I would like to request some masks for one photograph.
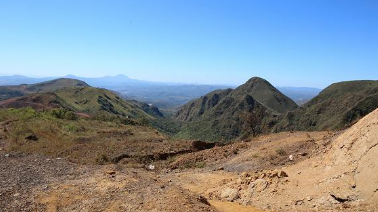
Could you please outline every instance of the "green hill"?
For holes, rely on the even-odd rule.
[[[142,118],[152,119],[154,118],[136,104],[132,102],[125,101],[112,92],[105,89],[101,89],[90,87],[67,87],[53,92],[39,93],[34,93],[24,96],[1,101],[0,102],[0,107],[5,108],[21,108],[30,107],[34,109],[44,109],[61,108],[78,113],[83,113],[93,117],[108,116],[114,116],[137,119]]]
[[[233,139],[245,134],[257,134],[267,130],[274,124],[275,117],[286,112],[294,110],[298,107],[293,101],[284,95],[275,88],[267,81],[258,77],[254,77],[244,84],[233,90],[231,89],[214,91],[196,100],[190,102],[183,106],[175,115],[175,119],[183,124],[181,130],[176,136],[187,139],[222,140],[228,140]]]
[[[335,130],[345,128],[355,123],[361,118],[378,107],[378,81],[372,81],[365,80],[361,81],[354,81],[342,82],[333,84],[325,89],[317,96],[301,107],[294,111],[287,113],[277,125],[275,126],[274,131],[294,130]]]
[[[30,85],[8,86],[4,86],[0,87],[0,95],[1,99],[0,104],[0,108],[21,108],[30,107],[38,110],[43,109],[62,108],[71,111],[88,115],[94,117],[100,117],[105,118],[118,117],[134,119],[141,119],[152,120],[156,117],[161,117],[162,115],[159,110],[155,107],[147,104],[134,101],[126,101],[114,93],[108,90],[91,87],[83,81],[73,79],[63,78]]]
[[[75,111],[89,114],[94,115],[109,114],[136,118],[145,116],[148,117],[152,117],[149,115],[136,105],[132,103],[126,101],[122,99],[111,91],[105,89],[101,89],[90,87],[70,87],[68,88],[64,88],[53,92],[68,105]]]
[[[57,90],[64,88],[71,87],[89,87],[89,85],[83,81],[78,80],[74,79],[66,78],[59,78],[61,79],[57,79],[49,81],[39,83],[35,84],[28,85],[26,86],[26,90],[30,92],[49,92]]]
[[[59,79],[53,80],[40,83],[32,84],[29,85],[25,84],[14,86],[0,86],[0,101],[16,97],[24,96],[32,93],[49,92],[55,91],[63,88],[70,87],[88,87],[89,85],[82,81],[73,79],[65,78],[61,78]]]

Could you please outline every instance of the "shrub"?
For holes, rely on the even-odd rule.
[[[48,112],[49,114],[50,115],[56,118],[60,119],[73,120],[77,120],[78,118],[78,117],[74,112],[64,109],[53,109]]]
[[[149,120],[144,116],[140,118],[139,117],[138,121],[140,124],[140,125],[144,126],[148,126],[149,124]]]
[[[195,167],[197,168],[201,168],[201,169],[205,167],[206,165],[206,163],[204,162],[200,162],[196,163]]]
[[[78,127],[72,124],[68,124],[64,127],[70,132],[78,132],[79,131]]]
[[[101,154],[97,156],[96,159],[95,158],[97,164],[102,165],[109,163],[110,160],[109,160],[108,156],[104,154]]]
[[[14,115],[19,117],[21,119],[29,119],[35,117],[36,117],[40,114],[35,110],[34,109],[27,107],[29,108],[24,108],[16,109],[12,108],[8,109],[9,112]]]
[[[282,149],[277,149],[276,152],[278,155],[284,155],[287,153]]]

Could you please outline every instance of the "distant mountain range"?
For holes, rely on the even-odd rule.
[[[318,88],[304,87],[276,87],[278,90],[295,101],[298,105],[303,105],[317,95],[323,90]]]
[[[109,89],[117,92],[121,96],[125,98],[148,103],[156,106],[167,113],[172,113],[178,110],[177,108],[192,100],[205,95],[210,92],[220,89],[234,88],[236,86],[222,85],[203,85],[191,84],[177,83],[155,82],[132,79],[122,74],[121,75],[100,77],[98,78],[89,78],[70,75],[65,76],[64,78],[76,79],[82,81],[93,87],[97,87]],[[315,88],[287,87],[277,87],[280,91],[300,105],[306,102],[318,94],[322,90]],[[50,80],[57,79],[58,77],[35,78],[15,75],[13,76],[0,76],[0,85],[9,85],[32,84],[38,83]]]

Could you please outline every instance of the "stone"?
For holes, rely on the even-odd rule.
[[[111,175],[115,175],[116,173],[117,172],[113,170],[110,170],[106,171],[106,174]]]
[[[272,178],[278,177],[279,173],[277,170],[274,170],[272,173],[271,172],[269,177]]]
[[[27,140],[34,141],[38,141],[38,137],[36,135],[32,134],[30,135],[29,135],[26,137],[24,138]]]
[[[269,184],[267,180],[262,179],[258,179],[256,180],[250,184],[249,188],[251,191],[252,194],[255,191],[260,192],[264,190],[268,187],[268,183]]]
[[[287,173],[281,170],[281,171],[278,172],[278,177],[281,178],[288,177]]]
[[[220,197],[225,200],[229,201],[233,201],[239,198],[239,194],[238,190],[230,188],[225,188],[221,193]]]
[[[292,155],[293,154],[289,155],[289,160],[292,161],[294,160],[294,156]]]
[[[261,179],[265,177],[267,175],[264,173],[260,173],[262,174],[258,177]]]
[[[242,178],[246,178],[250,176],[247,172],[242,172],[244,173],[241,173],[240,177]]]

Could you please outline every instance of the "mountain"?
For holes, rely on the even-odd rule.
[[[298,106],[289,98],[280,92],[267,81],[261,78],[255,77],[235,89],[218,90],[210,93],[196,100],[190,102],[181,107],[174,117],[177,121],[181,122],[183,126],[177,137],[186,138],[210,140],[229,140],[240,136],[247,133],[257,134],[271,127],[274,123],[274,118],[289,111],[295,110]]]
[[[299,105],[303,105],[304,104],[319,94],[319,93],[323,90],[318,88],[302,87],[277,87],[278,90],[293,100]]]
[[[68,75],[64,77],[84,81],[87,83],[91,86],[95,87],[99,87],[113,89],[118,87],[122,87],[126,85],[131,85],[150,84],[155,84],[152,82],[144,81],[140,80],[132,79],[122,74],[118,74],[120,75],[113,76],[109,76],[94,78],[80,77],[73,75]]]
[[[121,75],[112,76],[108,76],[96,78],[92,78],[80,77],[73,75],[69,75],[62,77],[50,77],[36,78],[23,76],[19,75],[7,76],[0,76],[0,85],[12,85],[29,84],[33,84],[52,80],[57,79],[65,78],[78,80],[83,81],[87,83],[92,86],[97,87],[119,86],[125,83],[140,83],[144,82],[148,83],[147,81],[143,81],[131,79],[124,75],[120,74]]]
[[[25,85],[25,89],[28,92],[49,92],[57,90],[64,88],[71,87],[89,87],[89,85],[83,81],[78,80],[74,79],[66,78],[60,78],[58,79],[52,80],[35,84],[27,85]],[[22,88],[24,85],[21,85]]]
[[[108,76],[97,78],[87,78],[70,75],[66,76],[67,77],[84,81],[91,86],[104,88],[114,90],[118,92],[123,97],[130,100],[135,100],[148,103],[158,107],[168,114],[175,112],[177,107],[179,107],[192,100],[215,90],[228,88],[230,86],[220,85],[197,85],[174,83],[155,82],[132,79],[124,75],[120,74],[115,76]]]
[[[108,90],[91,87],[83,81],[73,79],[63,78],[35,84],[28,85],[10,86],[1,87],[0,90],[8,89],[17,93],[17,97],[7,99],[0,102],[0,107],[5,108],[19,108],[30,107],[36,109],[41,109],[62,108],[79,113],[84,113],[93,116],[98,116],[107,115],[134,118],[148,118],[153,119],[153,116],[157,116],[161,115],[160,111],[156,108],[149,105],[137,102],[127,101],[123,99],[114,93]],[[3,92],[2,98],[9,97],[9,92]]]
[[[13,75],[11,76],[0,76],[0,86],[9,85],[13,85],[28,84],[32,84],[50,80],[54,79],[53,77],[39,78],[35,78],[18,75]]]
[[[52,93],[37,93],[35,94],[31,94],[24,96],[9,99],[1,101],[0,102],[0,108],[24,108],[29,107],[35,109],[41,110],[42,109],[48,109],[59,108],[63,107],[64,101],[61,100],[56,94]]]
[[[90,87],[67,87],[54,92],[59,98],[63,99],[65,103],[69,105],[75,112],[80,112],[90,114],[95,116],[104,114],[117,115],[124,117],[140,118],[144,116],[151,117],[136,105],[130,102],[124,100],[109,90]]]
[[[378,107],[378,81],[363,80],[361,81],[351,81],[336,83],[331,85],[325,89],[317,96],[296,110],[287,113],[275,127],[275,131],[290,130],[334,130],[343,129],[358,121],[358,120]]]
[[[235,88],[235,86],[225,85],[209,85],[174,83],[155,82],[132,79],[122,74],[114,76],[108,76],[95,78],[81,77],[73,75],[68,75],[63,78],[77,79],[84,82],[93,87],[104,88],[117,91],[120,96],[130,100],[135,100],[148,103],[158,107],[166,114],[172,114],[177,112],[178,108],[190,101],[205,95],[213,91],[221,89]],[[317,95],[322,90],[317,88],[295,87],[277,87],[278,90],[295,101],[300,106]],[[53,79],[53,77],[47,78],[33,78],[14,75],[16,76],[0,76],[0,85],[9,85],[30,84],[42,82]]]
[[[76,80],[75,79],[61,78],[62,79],[57,79],[44,82],[42,82],[34,84],[25,84],[9,86],[0,86],[0,101],[5,100],[11,98],[18,97],[33,93],[40,92],[50,92],[66,87],[88,87],[89,85],[82,81]]]
[[[105,88],[116,91],[123,97],[130,100],[135,100],[148,103],[163,109],[165,113],[172,113],[176,111],[176,108],[194,99],[204,95],[212,91],[219,89],[225,89],[233,86],[219,85],[205,85],[189,84],[177,83],[155,82],[132,79],[122,74],[114,76],[108,76],[96,78],[89,78],[70,75],[65,76],[64,78],[76,79],[84,82],[93,87]],[[53,79],[57,79],[56,77],[46,78],[33,78],[14,75],[16,76],[0,76],[0,85],[11,85],[30,84],[42,82]],[[16,92],[8,91],[10,97],[21,96]],[[0,100],[6,97],[0,98]]]
[[[150,103],[164,110],[165,113],[171,114],[177,111],[177,108],[187,103],[192,100],[200,97],[206,94],[215,90],[228,88],[227,86],[217,85],[153,85],[149,86],[142,86],[136,87],[126,86],[119,90],[117,90],[121,95],[127,99],[131,99],[140,101]]]

